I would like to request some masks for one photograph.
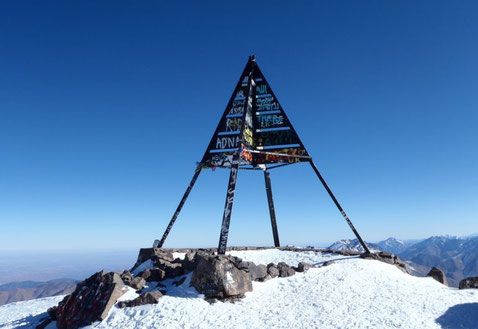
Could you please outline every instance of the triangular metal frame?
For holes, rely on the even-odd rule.
[[[153,247],[162,247],[194,185],[202,169],[219,167],[230,169],[230,173],[218,248],[218,254],[224,254],[226,250],[237,176],[240,169],[255,170],[263,170],[275,248],[280,246],[279,237],[272,194],[271,182],[269,170],[275,168],[300,162],[308,162],[338,209],[364,249],[367,254],[371,252],[329,187],[310,156],[257,64],[254,56],[250,56],[238,82],[200,163],[196,167],[194,174],[161,239],[155,241]]]

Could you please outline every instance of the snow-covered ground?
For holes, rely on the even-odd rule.
[[[278,328],[478,328],[478,290],[460,290],[446,287],[430,278],[419,278],[405,274],[395,267],[378,261],[327,255],[311,252],[296,252],[273,250],[235,251],[230,253],[246,260],[264,264],[282,261],[294,265],[301,261],[317,264],[336,258],[332,265],[313,269],[288,278],[278,278],[263,282],[253,282],[253,291],[246,294],[245,298],[235,303],[224,302],[208,303],[194,289],[189,287],[190,275],[182,286],[168,290],[169,294],[160,299],[159,304],[122,309],[113,308],[107,320],[93,324],[94,328]],[[0,328],[28,328],[28,323],[35,323],[49,306],[56,305],[62,297],[55,297],[39,300],[14,303],[0,307]]]
[[[36,324],[46,317],[45,313],[48,308],[57,304],[62,300],[64,296],[56,296],[54,297],[50,297],[25,301],[10,303],[0,307],[0,328],[34,328]]]

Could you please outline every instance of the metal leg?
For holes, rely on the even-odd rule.
[[[238,155],[234,155],[234,159],[232,163],[228,185],[224,211],[222,224],[219,242],[218,249],[218,254],[225,254],[226,250],[230,221],[231,216],[237,178],[239,159]]]
[[[280,247],[280,243],[279,238],[277,225],[276,220],[275,211],[272,193],[270,174],[267,170],[264,170],[264,175],[266,190],[268,201],[269,210],[272,228],[274,243],[275,247]]]
[[[201,165],[200,163],[197,167],[193,176],[190,183],[187,188],[182,198],[165,231],[160,241],[159,242],[155,241],[153,247],[161,248],[162,247],[178,216],[182,208],[192,189],[201,171]]]
[[[316,174],[336,206],[346,221],[353,232],[364,249],[366,253],[370,253],[370,251],[368,247],[357,231],[349,218],[337,200],[329,187],[317,168],[312,160],[310,160],[310,163],[312,168]]]

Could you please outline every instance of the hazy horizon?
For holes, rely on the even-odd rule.
[[[130,269],[135,263],[139,248],[101,249],[85,249],[79,250],[0,250],[0,285],[6,283],[24,281],[46,281],[54,279],[72,279],[81,280],[87,278],[92,274],[101,270],[121,272],[126,269]],[[309,245],[324,248],[329,246],[336,241],[327,242],[295,244],[295,246],[305,247]],[[432,237],[431,236],[414,239],[402,239],[394,237],[405,242],[415,242]],[[215,248],[218,246],[178,246],[175,248]],[[374,241],[366,241],[374,243],[385,240],[391,237],[386,237],[382,239]],[[462,238],[477,236],[478,234],[471,234],[468,236]],[[146,248],[151,246],[144,246],[140,248]],[[259,246],[269,246],[267,245],[256,245]]]

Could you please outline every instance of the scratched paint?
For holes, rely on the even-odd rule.
[[[263,164],[280,163],[292,163],[306,161],[308,159],[293,156],[308,156],[307,152],[275,95],[272,89],[260,70],[258,69],[253,74],[251,81],[247,78],[250,72],[243,72],[244,76],[240,78],[241,83],[237,86],[214,135],[203,162],[203,167],[225,167],[229,168],[233,167],[232,155],[237,149],[240,154],[239,166],[249,165],[255,166]],[[288,157],[271,154],[262,154],[247,152],[247,150],[272,150],[271,152],[286,154]],[[284,145],[292,145],[295,147],[280,148]]]

